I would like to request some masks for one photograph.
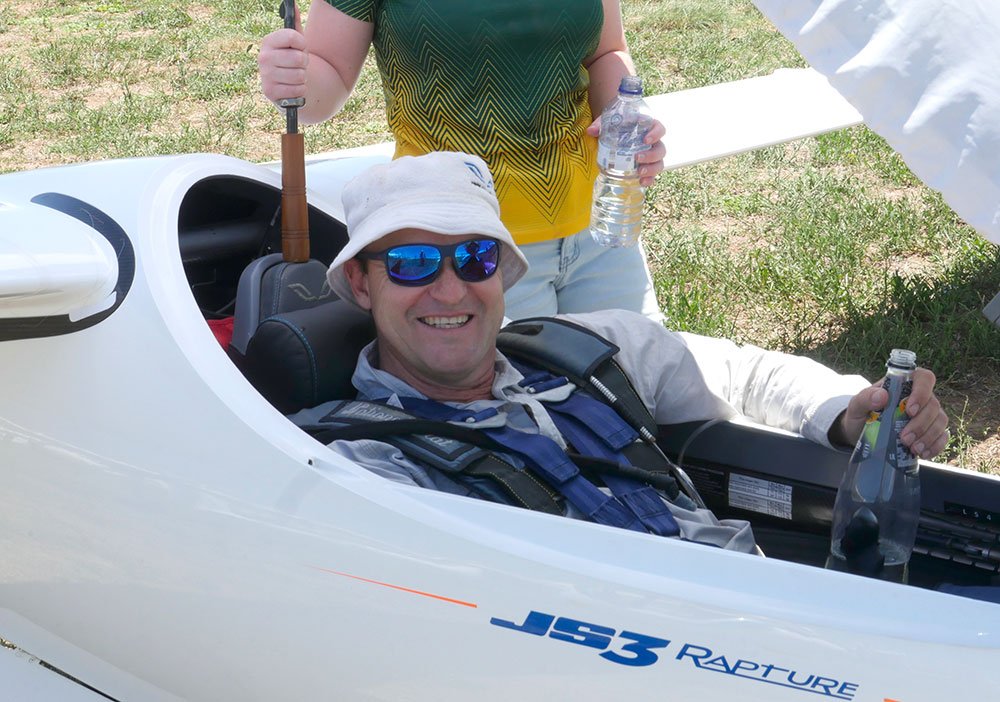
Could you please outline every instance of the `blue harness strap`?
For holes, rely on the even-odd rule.
[[[563,435],[580,453],[632,465],[620,451],[626,446],[638,440],[638,433],[607,405],[578,391],[562,402],[546,404],[554,423]],[[679,526],[660,495],[653,488],[626,477],[608,474],[603,476],[604,482],[612,492],[639,520],[652,533],[662,536],[675,536],[680,534]]]
[[[579,469],[556,443],[543,435],[526,433],[506,427],[478,429],[524,460],[563,494],[566,499],[596,522],[667,536],[678,536],[681,530],[662,497],[651,487],[629,478],[616,475],[606,475],[602,478],[614,497],[608,496],[580,474]],[[544,402],[556,426],[566,439],[583,454],[631,465],[621,450],[639,439],[638,433],[611,408],[578,390],[561,402]],[[497,413],[492,409],[479,413],[458,409],[429,400],[402,398],[405,409],[427,418],[442,421],[479,421]],[[556,378],[549,372],[523,368],[527,373],[521,385],[537,394],[568,383],[565,377]]]
[[[623,449],[639,440],[638,432],[611,407],[580,390],[576,390],[566,400],[544,403],[553,421],[563,436],[583,454],[631,465]],[[652,533],[663,536],[675,536],[680,534],[679,526],[660,495],[651,487],[627,477],[609,474],[603,476],[604,482],[619,501]],[[525,376],[520,385],[535,395],[568,382],[566,377],[557,377],[548,370],[535,368],[513,359],[512,364]]]
[[[644,532],[648,529],[619,501],[603,492],[581,474],[578,467],[574,464],[556,442],[540,434],[532,434],[505,427],[477,428],[512,453],[517,454],[541,476],[560,491],[566,499],[589,518],[597,523]],[[406,410],[427,419],[449,422],[480,421],[496,414],[496,410],[492,408],[478,413],[468,410],[463,410],[430,400],[403,397],[400,401]]]

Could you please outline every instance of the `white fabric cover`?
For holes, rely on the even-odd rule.
[[[861,113],[866,124],[889,142],[923,183],[940,191],[954,211],[991,242],[1000,243],[1000,0],[754,0],[755,4],[816,70]]]

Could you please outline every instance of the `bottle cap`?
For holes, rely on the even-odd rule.
[[[901,368],[910,369],[915,368],[916,362],[916,355],[913,351],[902,349],[893,349],[890,354],[887,366],[893,366]]]
[[[638,76],[624,76],[621,80],[619,88],[619,93],[642,96],[643,91],[642,82],[642,78]]]

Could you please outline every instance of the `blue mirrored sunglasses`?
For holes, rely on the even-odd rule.
[[[481,282],[491,277],[497,270],[500,258],[501,242],[491,239],[473,239],[446,246],[427,244],[407,244],[396,246],[377,252],[360,252],[356,258],[368,260],[381,260],[385,265],[388,276],[395,283],[405,286],[422,286],[432,283],[440,273],[444,259],[451,257],[458,278],[468,282]]]

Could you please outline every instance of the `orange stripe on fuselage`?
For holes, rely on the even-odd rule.
[[[377,581],[362,577],[340,572],[330,570],[314,566],[306,566],[308,567],[328,573],[350,578],[369,583],[383,586],[418,595],[473,608],[478,608],[477,604],[467,602],[400,586]]]

